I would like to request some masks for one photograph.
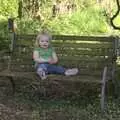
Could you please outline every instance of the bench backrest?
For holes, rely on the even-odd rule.
[[[70,68],[75,67],[79,68],[81,76],[82,75],[101,75],[103,70],[104,66],[107,65],[109,69],[109,71],[111,71],[113,62],[114,62],[113,59],[115,56],[115,37],[107,37],[103,36],[99,37],[95,36],[70,36],[58,35],[54,35],[52,41],[51,40],[53,47],[54,47],[59,58],[59,64],[65,66],[66,68]],[[32,53],[34,48],[35,38],[36,40],[36,35],[15,35],[14,44],[14,50],[12,60],[14,62],[10,63],[12,64],[11,69],[13,71],[30,71],[34,71],[34,67],[32,57]]]

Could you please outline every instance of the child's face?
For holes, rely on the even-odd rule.
[[[40,41],[39,39],[39,44],[41,48],[48,48],[50,43],[49,42],[49,37],[47,36],[43,36],[45,35],[41,36]]]

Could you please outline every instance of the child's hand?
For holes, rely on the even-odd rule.
[[[48,60],[49,65],[50,64],[54,64],[55,62],[52,58]]]

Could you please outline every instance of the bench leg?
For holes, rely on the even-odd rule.
[[[13,79],[13,77],[9,76],[8,79],[10,80],[12,87],[12,92],[14,96],[15,93],[15,83]]]
[[[106,95],[105,97],[106,85],[106,77],[107,71],[107,67],[105,67],[103,72],[102,81],[101,95],[101,102],[100,100],[101,104],[101,112],[103,113],[105,110],[105,99]]]
[[[117,84],[118,86],[116,79],[115,73],[116,71],[115,72],[116,68],[116,63],[114,61],[112,69],[112,79],[113,91],[114,89],[113,93],[115,98],[119,97],[118,96],[118,88]]]

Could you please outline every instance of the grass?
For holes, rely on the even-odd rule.
[[[56,98],[43,97],[39,95],[41,94],[36,94],[36,91],[31,88],[27,82],[28,82],[26,79],[26,83],[22,81],[21,82],[19,81],[15,84],[17,84],[16,89],[16,93],[14,97],[10,96],[9,97],[4,94],[5,98],[4,99],[4,103],[6,102],[5,106],[12,103],[12,107],[13,109],[15,105],[15,109],[16,113],[18,111],[23,113],[27,116],[29,116],[29,120],[119,120],[120,116],[120,105],[119,98],[117,99],[115,99],[109,96],[107,100],[108,104],[107,105],[107,109],[105,113],[103,114],[101,114],[100,105],[100,97],[97,97],[95,93],[94,94],[93,96],[83,96],[76,94],[78,95],[72,95],[68,97],[58,98],[54,97]],[[28,118],[25,119],[24,117],[20,119],[23,119],[28,120]],[[9,89],[8,86],[7,89]],[[25,87],[28,86],[30,87]]]
[[[106,23],[106,19],[102,12],[102,10],[96,7],[89,7],[75,12],[74,12],[69,15],[62,15],[55,18],[50,18],[43,21],[34,20],[28,19],[22,19],[21,21],[17,20],[16,21],[18,25],[18,32],[25,33],[35,33],[42,29],[43,28],[47,28],[51,33],[58,34],[69,34],[82,35],[101,34],[105,34],[109,33],[109,29],[110,29],[108,24]]]
[[[101,114],[99,100],[98,98],[93,99],[91,98],[81,97],[79,97],[79,100],[71,101],[70,99],[68,100],[63,99],[55,100],[49,100],[51,99],[45,100],[36,100],[34,97],[32,100],[24,98],[22,95],[22,97],[18,97],[18,95],[15,100],[17,104],[21,104],[22,103],[23,105],[27,105],[31,108],[32,112],[31,116],[32,118],[32,120],[57,120],[61,119],[66,120],[119,120],[120,115],[120,111],[119,100],[116,101],[110,98],[109,97],[108,107],[107,111],[103,114]],[[92,103],[89,102],[89,99],[92,99],[92,101]]]
[[[100,105],[100,98],[95,96],[72,96],[67,98],[53,99],[41,97],[40,98],[39,94],[33,95],[33,94],[35,91],[30,90],[29,93],[26,87],[25,89],[26,84],[25,82],[24,85],[17,84],[17,88],[16,93],[14,97],[7,93],[11,92],[10,91],[8,86],[7,88],[6,86],[6,90],[9,90],[6,94],[5,90],[4,92],[5,88],[2,91],[3,86],[0,88],[3,95],[3,97],[0,93],[0,110],[2,118],[6,118],[6,116],[16,116],[14,120],[20,120],[18,119],[20,116],[20,119],[28,120],[119,120],[120,116],[120,104],[119,99],[114,99],[110,97],[106,100],[108,101],[107,108],[106,112],[103,114],[101,114]],[[2,110],[2,106],[4,107],[3,112]],[[22,89],[22,91],[19,90]],[[9,117],[10,120],[11,117]]]
[[[47,24],[49,29],[50,27],[53,32],[55,31],[56,33],[65,34],[74,34],[81,35],[85,34],[83,35],[99,34],[107,33],[109,28],[106,23],[105,18],[102,14],[100,9],[93,7],[94,8],[89,8],[82,10],[76,12],[71,14],[72,15],[66,15],[62,17],[54,19],[53,21],[49,21]]]

